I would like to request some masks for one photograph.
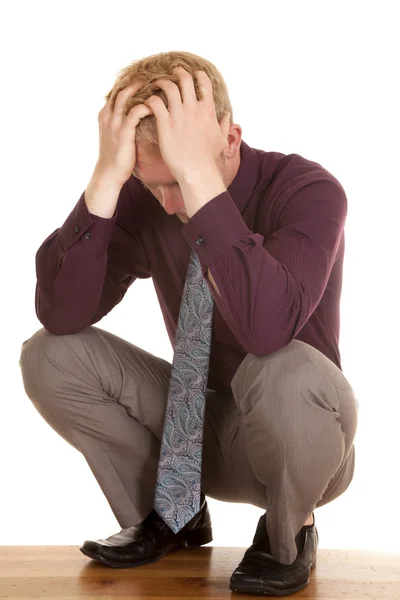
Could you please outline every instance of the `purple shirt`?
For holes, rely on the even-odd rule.
[[[347,195],[338,180],[319,164],[296,154],[289,155],[252,148],[242,140],[240,149],[241,161],[238,173],[226,192],[214,197],[184,224],[174,215],[168,215],[159,202],[133,175],[123,185],[113,218],[103,218],[88,212],[83,194],[61,228],[56,229],[41,245],[36,255],[36,314],[45,329],[56,335],[73,334],[99,321],[119,303],[136,278],[152,278],[170,340],[173,346],[188,263],[192,249],[198,254],[214,301],[213,331],[208,384],[210,389],[230,391],[230,383],[238,367],[248,353],[260,356],[275,352],[296,339],[307,343],[321,351],[341,369],[339,348],[340,308],[344,251],[344,229],[347,212]],[[222,297],[218,296],[207,277],[209,268]]]

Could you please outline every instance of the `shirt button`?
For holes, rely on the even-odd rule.
[[[79,226],[75,226],[74,229],[74,233],[79,233],[80,229]]]
[[[90,239],[91,238],[91,234],[92,233],[89,232],[85,233],[83,237],[86,239]]]
[[[198,245],[202,245],[204,241],[204,238],[200,237],[196,240],[196,244]]]

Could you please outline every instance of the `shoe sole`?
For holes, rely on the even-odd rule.
[[[230,585],[229,589],[235,592],[250,594],[262,595],[275,596],[284,596],[288,595],[293,594],[303,589],[309,585],[309,580],[301,585],[294,588],[283,590],[279,590],[275,588],[266,585],[262,587],[257,587],[253,585],[248,585],[244,584],[239,586],[235,585]]]
[[[133,563],[127,563],[115,562],[103,556],[82,547],[80,550],[84,555],[90,558],[95,560],[103,565],[114,568],[132,568],[142,566],[156,562],[168,553],[179,550],[182,546],[177,546],[167,550],[159,556],[153,558],[140,561],[137,561]]]

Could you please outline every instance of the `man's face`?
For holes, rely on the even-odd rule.
[[[143,183],[159,201],[166,212],[171,215],[175,214],[184,223],[188,222],[188,218],[180,188],[178,183],[174,178],[162,158],[158,148],[153,145],[147,140],[140,140],[136,145],[136,164],[132,174],[143,182]]]

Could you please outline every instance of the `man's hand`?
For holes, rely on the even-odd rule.
[[[166,79],[159,79],[153,82],[153,86],[164,91],[168,100],[168,110],[161,98],[157,95],[149,97],[144,103],[151,107],[156,120],[160,154],[171,173],[179,183],[187,182],[203,173],[219,172],[218,159],[227,144],[227,138],[230,127],[230,113],[226,112],[220,123],[217,121],[211,81],[207,74],[203,71],[196,71],[195,76],[200,86],[202,100],[197,100],[192,76],[183,67],[177,67],[174,71],[179,75],[181,92],[175,83]]]

